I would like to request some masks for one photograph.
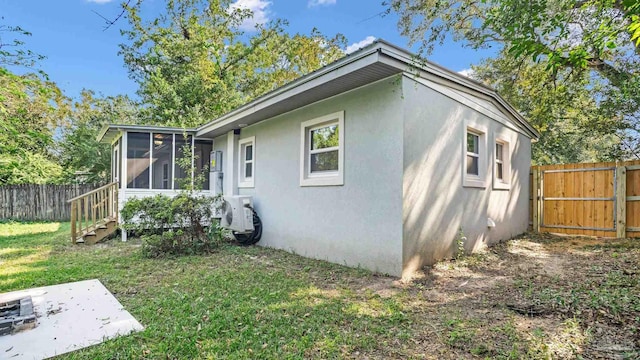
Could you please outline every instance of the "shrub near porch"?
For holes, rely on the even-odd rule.
[[[223,238],[217,220],[212,220],[214,206],[219,206],[221,196],[214,197],[198,195],[191,191],[183,191],[172,197],[160,194],[150,197],[129,199],[122,208],[121,215],[124,229],[138,235],[143,242],[142,253],[148,257],[157,257],[171,255],[207,253],[216,250]]]

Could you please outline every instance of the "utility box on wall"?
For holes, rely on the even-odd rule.
[[[223,152],[218,150],[219,151],[212,151],[210,155],[210,184],[212,184],[210,188],[214,195],[223,193],[223,173],[222,169],[223,163]]]

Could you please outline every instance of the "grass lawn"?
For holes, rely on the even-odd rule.
[[[114,340],[61,357],[96,359],[129,358],[232,358],[236,359],[257,358],[292,359],[313,358],[505,358],[574,358],[579,355],[589,358],[640,357],[640,275],[638,265],[640,242],[531,236],[511,241],[458,262],[442,262],[409,285],[365,271],[308,259],[277,250],[226,244],[217,252],[209,255],[158,259],[143,258],[136,240],[125,243],[114,240],[94,246],[70,245],[68,223],[0,223],[0,292],[98,278],[145,327],[145,331]]]

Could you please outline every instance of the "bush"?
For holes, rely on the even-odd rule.
[[[132,198],[126,202],[121,212],[124,229],[139,235],[143,242],[143,254],[148,257],[158,257],[167,254],[194,254],[210,252],[216,249],[224,238],[224,232],[218,228],[218,223],[213,217],[215,207],[219,204],[221,197],[198,196],[191,192],[182,192],[173,198],[162,194],[151,197],[141,198]]]

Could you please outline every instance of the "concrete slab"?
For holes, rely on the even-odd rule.
[[[143,330],[143,326],[125,310],[119,302],[98,279],[90,280],[31,289],[0,294],[0,302],[8,301],[27,296],[32,296],[34,309],[38,316],[38,324],[35,328],[10,335],[0,336],[0,359],[42,359],[69,352],[100,343],[109,339]]]

